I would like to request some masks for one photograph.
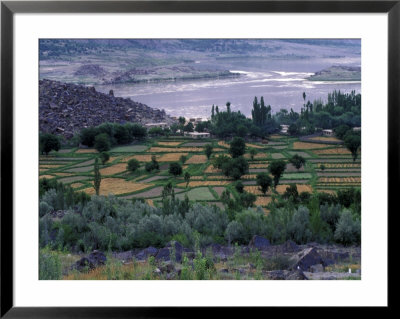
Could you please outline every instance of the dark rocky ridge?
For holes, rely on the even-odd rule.
[[[95,126],[99,125],[105,122],[124,123],[128,122],[144,124],[151,122],[165,122],[170,124],[175,121],[167,115],[164,110],[154,109],[146,105],[133,101],[128,98],[114,97],[113,93],[107,94],[97,92],[94,87],[89,87],[44,79],[39,81],[39,130],[43,132],[61,135],[68,139],[83,128]]]

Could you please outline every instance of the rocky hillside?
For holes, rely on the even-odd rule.
[[[45,79],[39,81],[39,128],[41,132],[46,132],[61,135],[68,139],[72,137],[75,132],[79,132],[82,128],[96,126],[105,122],[113,122],[120,123],[131,122],[144,124],[151,122],[162,122],[173,123],[173,120],[165,112],[131,100],[114,96],[112,91],[108,94],[97,92],[94,87],[88,87],[80,85],[70,84]]]

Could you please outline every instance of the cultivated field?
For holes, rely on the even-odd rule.
[[[164,138],[159,140],[151,139],[142,143],[112,148],[110,152],[112,156],[104,165],[100,164],[100,172],[102,176],[100,191],[101,196],[111,194],[125,198],[144,198],[151,205],[156,206],[160,205],[162,190],[167,183],[172,183],[176,196],[182,199],[187,195],[190,201],[196,201],[206,204],[224,207],[219,198],[224,190],[229,190],[232,198],[238,198],[239,194],[235,187],[235,181],[224,175],[220,169],[216,169],[212,164],[213,157],[224,155],[230,157],[228,141],[211,139],[198,142],[188,138],[181,138],[177,140]],[[302,142],[295,138],[273,135],[269,143],[247,142],[245,157],[249,163],[249,172],[241,177],[245,191],[257,195],[255,206],[261,206],[267,213],[274,191],[282,195],[290,184],[295,184],[299,193],[304,192],[322,192],[334,194],[339,188],[361,187],[361,155],[353,163],[349,151],[342,146],[322,143],[334,139],[319,137],[315,138],[316,143]],[[95,193],[93,186],[93,166],[97,151],[93,149],[70,148],[51,153],[47,156],[40,155],[39,178],[56,179],[62,183],[71,185],[74,189],[91,195]],[[265,196],[256,184],[257,173],[268,172],[268,168],[273,160],[283,160],[287,162],[287,167],[275,191],[270,189]],[[186,156],[182,176],[174,177],[168,173],[169,165],[173,162],[181,162],[181,156]],[[287,161],[295,154],[303,156],[306,160],[306,164],[298,170]],[[161,170],[148,172],[144,168],[144,164],[150,162],[154,155],[159,164]],[[135,173],[127,172],[127,162],[134,158],[143,164]],[[209,161],[204,152],[204,147],[207,143],[213,145],[213,152]],[[189,172],[190,178],[188,183],[183,179],[184,172]],[[256,149],[257,153],[252,161],[249,150]],[[277,151],[274,140],[283,143]]]

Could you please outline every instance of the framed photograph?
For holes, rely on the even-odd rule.
[[[389,213],[397,211],[394,186],[399,180],[399,31],[400,5],[398,1],[167,1],[1,1],[1,317],[188,317],[196,306],[207,312],[213,307],[263,307],[350,307],[378,307],[389,310]]]

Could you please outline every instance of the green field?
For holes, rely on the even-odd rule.
[[[191,202],[215,203],[224,189],[228,189],[234,197],[238,198],[239,194],[234,185],[235,181],[223,175],[221,171],[214,169],[211,161],[214,156],[222,154],[228,155],[228,148],[219,145],[220,140],[214,139],[198,142],[189,138],[169,139],[149,139],[145,142],[115,147],[110,150],[111,156],[110,160],[100,167],[102,182],[100,189],[102,195],[112,194],[126,198],[150,198],[154,200],[154,204],[158,205],[161,198],[162,189],[169,183],[173,185],[177,198],[184,199],[186,194]],[[288,163],[286,172],[282,175],[280,184],[301,183],[312,186],[312,192],[325,191],[334,191],[340,188],[352,187],[361,185],[361,180],[358,175],[361,165],[359,159],[354,163],[346,157],[318,155],[302,149],[292,150],[293,143],[299,140],[295,138],[279,137],[275,135],[272,140],[284,139],[287,144],[278,153],[273,145],[259,144],[255,142],[247,142],[255,146],[260,146],[260,150],[254,160],[250,159],[248,147],[245,156],[253,167],[247,175],[242,177],[247,185],[256,185],[256,176],[259,171],[268,171],[267,166],[274,160],[282,159]],[[65,184],[71,184],[76,190],[85,192],[90,195],[94,193],[93,184],[93,170],[94,158],[99,155],[94,149],[71,149],[52,152],[47,156],[40,156],[40,178],[56,179]],[[179,162],[182,155],[186,156],[186,162],[195,154],[200,154],[204,152],[204,147],[207,143],[212,144],[214,149],[219,148],[205,163],[189,164],[181,163],[183,170],[182,176],[175,177],[169,174],[168,169],[171,162]],[[306,164],[298,171],[287,162],[295,153],[306,158]],[[149,172],[144,169],[146,163],[150,161],[152,156],[156,156],[161,170]],[[132,158],[136,158],[141,164],[140,168],[134,174],[126,170],[127,161]],[[347,179],[333,178],[339,176],[347,176],[343,170],[348,170],[353,172]],[[325,164],[330,171],[321,174],[320,164]],[[183,176],[187,171],[191,177],[187,186]],[[333,149],[338,146],[327,144],[327,149]]]

